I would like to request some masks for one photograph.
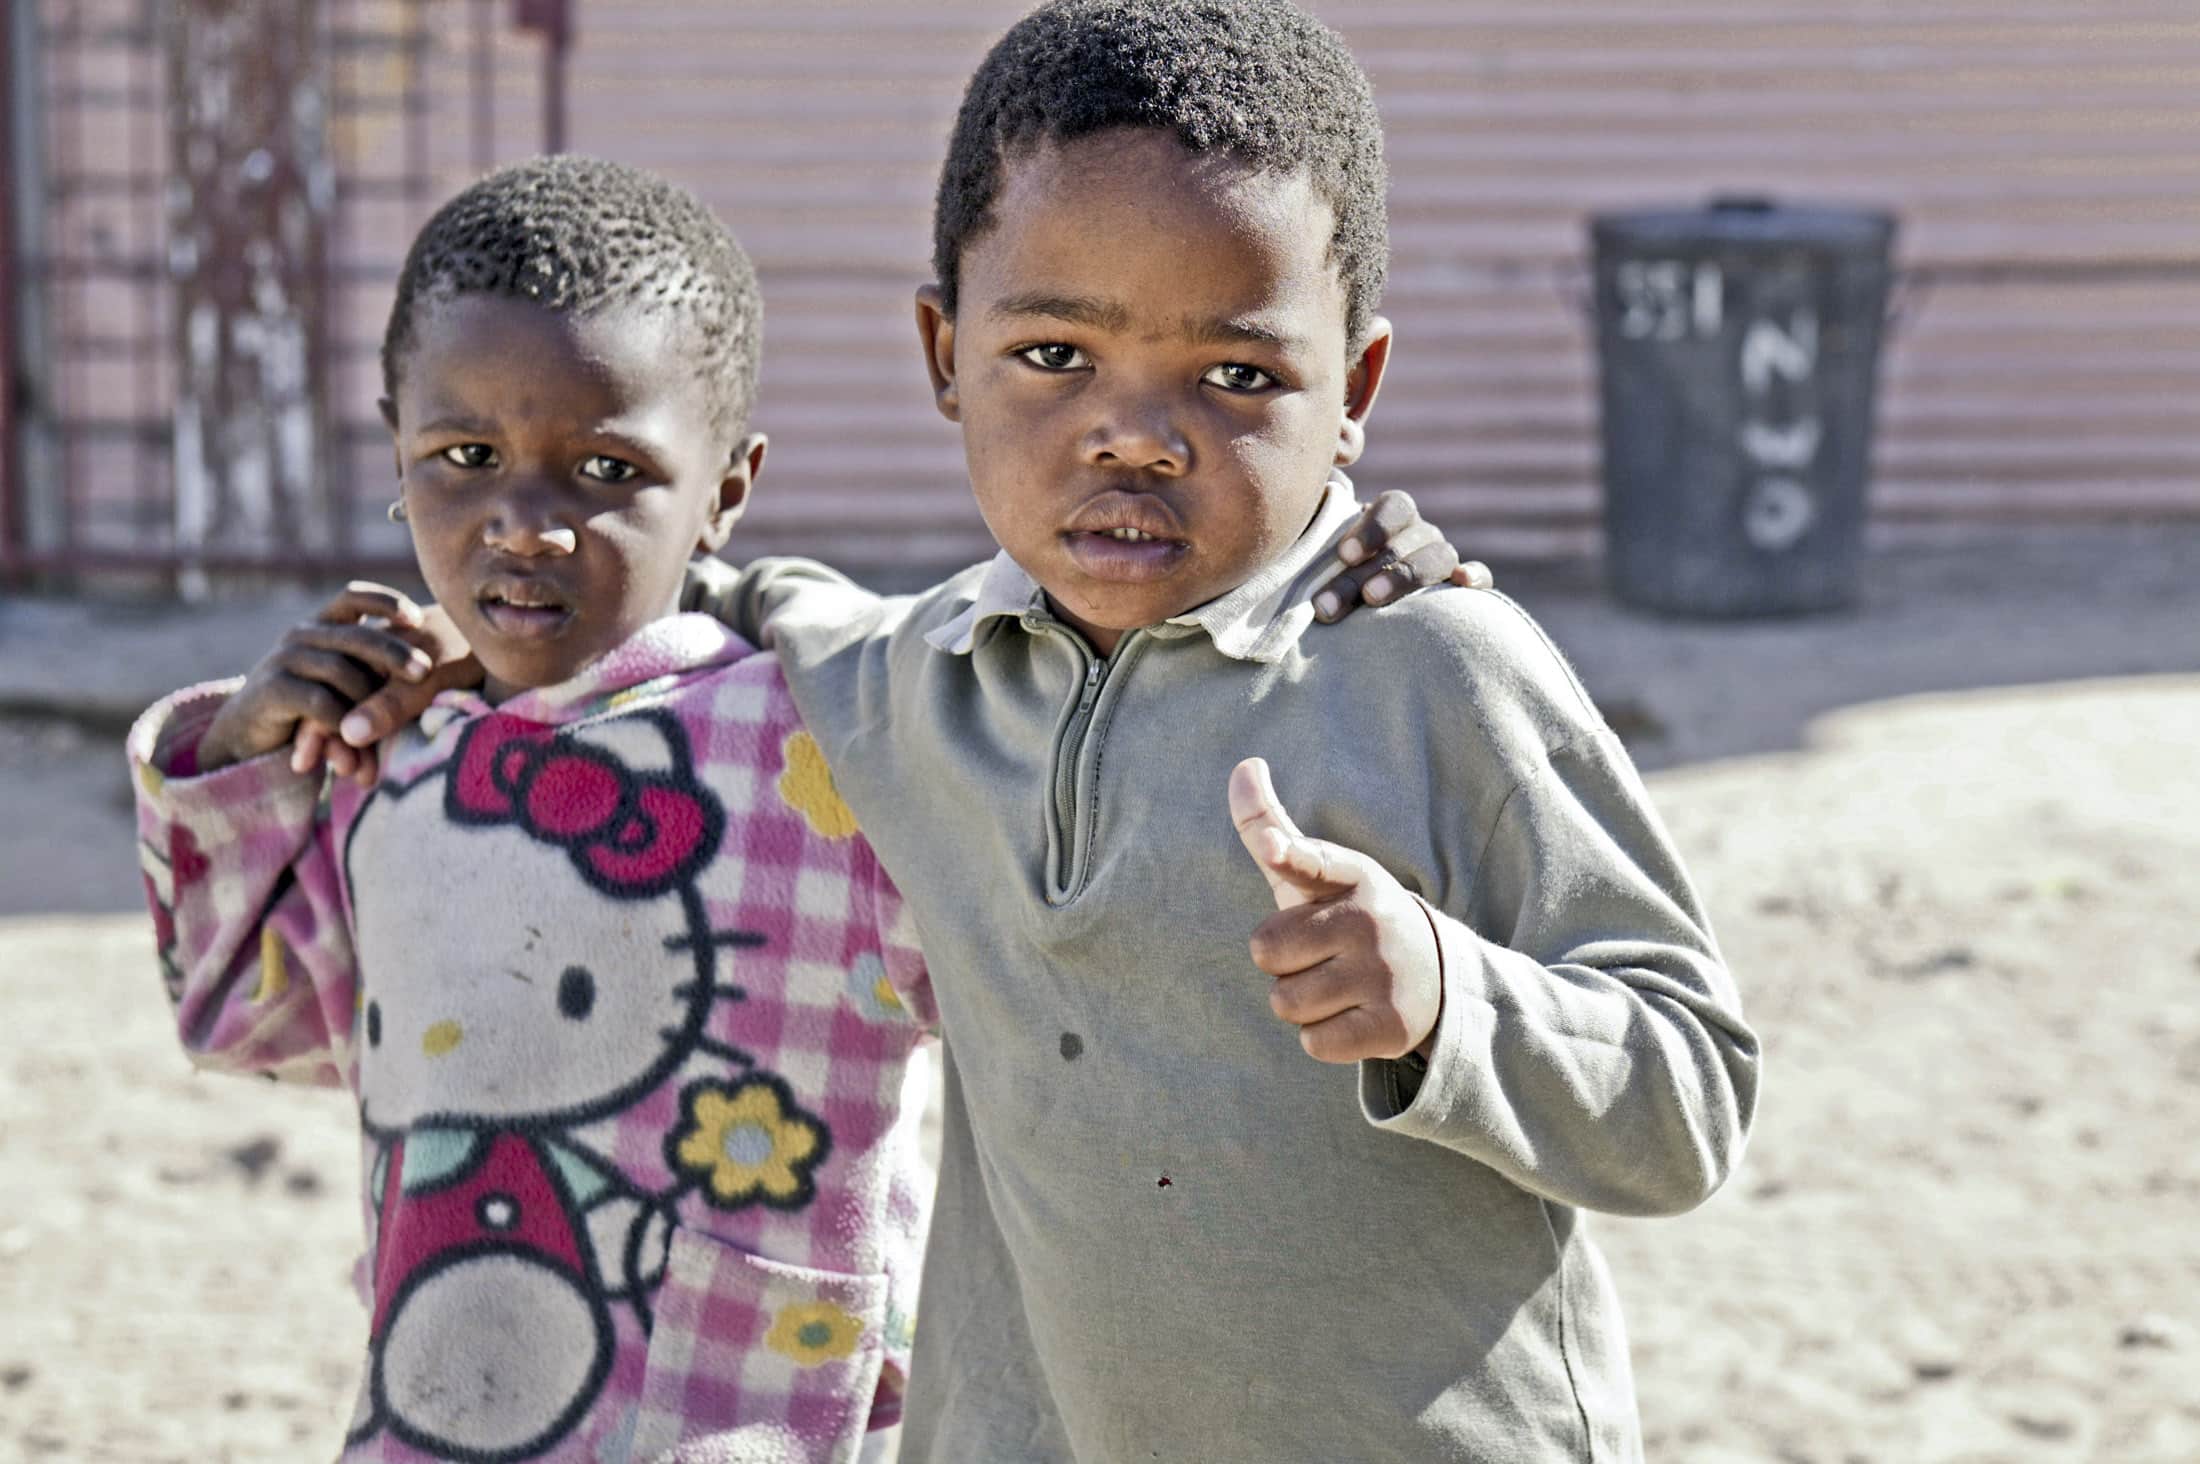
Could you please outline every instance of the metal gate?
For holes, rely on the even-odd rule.
[[[392,465],[378,413],[380,335],[406,242],[430,209],[463,178],[494,163],[562,145],[566,0],[14,0],[0,42],[7,114],[0,122],[0,357],[12,389],[0,394],[0,574],[136,572],[190,591],[222,572],[304,575],[411,567],[404,540],[383,517]],[[285,214],[250,217],[251,187],[269,183]]]

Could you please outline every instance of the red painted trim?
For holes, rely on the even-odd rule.
[[[567,116],[566,84],[567,60],[573,37],[571,0],[514,0],[512,16],[516,29],[540,31],[544,43],[542,89],[543,95],[542,144],[544,152],[555,154],[566,150]]]
[[[12,18],[0,13],[0,574],[15,574],[24,549],[16,404],[19,385],[16,350],[17,278],[15,247],[17,180],[15,170],[14,101],[7,94],[13,75]]]
[[[472,98],[471,143],[473,168],[476,173],[487,173],[494,165],[496,157],[495,134],[495,75],[493,52],[495,33],[494,0],[473,0],[470,57]]]

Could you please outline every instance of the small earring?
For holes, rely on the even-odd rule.
[[[390,522],[399,524],[406,523],[408,515],[404,502],[401,498],[392,501],[387,510],[387,516]]]

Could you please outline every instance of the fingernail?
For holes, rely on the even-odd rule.
[[[1317,595],[1314,603],[1318,615],[1325,619],[1332,618],[1337,614],[1340,607],[1339,597],[1333,592],[1324,590]]]
[[[1392,589],[1390,581],[1383,577],[1377,577],[1366,585],[1363,590],[1363,600],[1372,605],[1381,605],[1391,597]]]
[[[1340,556],[1349,561],[1355,561],[1362,557],[1364,551],[1361,541],[1357,535],[1347,537],[1340,542],[1339,547]]]
[[[404,669],[404,673],[407,679],[416,682],[423,680],[432,668],[432,663],[426,654],[416,649],[409,656]]]
[[[361,713],[355,712],[346,716],[339,725],[339,732],[345,742],[355,747],[364,746],[372,740],[372,723]]]
[[[290,754],[289,763],[290,768],[293,772],[302,774],[308,771],[308,767],[306,750],[302,745],[293,744]]]

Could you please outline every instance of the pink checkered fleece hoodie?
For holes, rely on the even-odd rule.
[[[887,881],[787,695],[777,661],[701,615],[659,620],[572,681],[491,705],[451,692],[387,749],[375,789],[292,773],[282,752],[197,776],[194,749],[232,681],[183,690],[151,708],[131,732],[142,855],[164,973],[184,1047],[199,1066],[351,1088],[363,1132],[367,1359],[344,1461],[846,1461],[899,1414],[929,1186],[916,1147],[922,1092],[911,1058],[936,1021],[926,971]]]

